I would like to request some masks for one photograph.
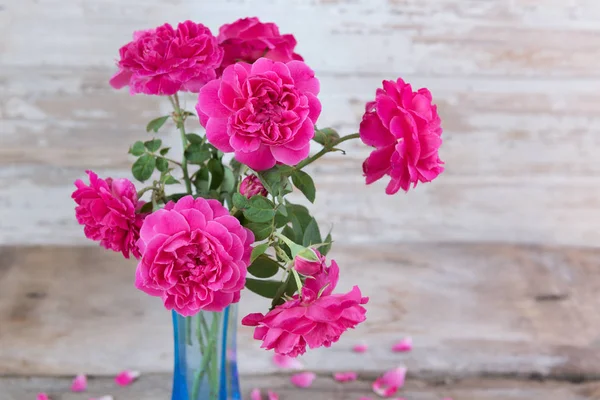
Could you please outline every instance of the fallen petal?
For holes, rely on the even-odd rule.
[[[402,367],[397,367],[386,372],[380,377],[376,379],[372,386],[373,391],[378,395],[382,397],[392,397],[404,384],[406,373],[406,368]]]
[[[120,386],[128,386],[140,376],[140,371],[125,370],[121,372],[114,379],[116,384]]]
[[[261,400],[262,398],[260,389],[256,388],[252,390],[250,396],[251,400]]]
[[[268,399],[269,400],[279,400],[279,395],[275,392],[271,391],[267,391]]]
[[[413,345],[411,337],[406,337],[398,342],[392,346],[392,351],[397,352],[407,352],[412,350],[412,345]]]
[[[87,379],[86,375],[82,374],[78,374],[74,379],[71,386],[71,391],[76,392],[82,392],[87,390]]]
[[[362,397],[358,400],[374,400],[370,397]]]
[[[339,382],[346,382],[355,381],[359,375],[355,372],[337,372],[339,373],[334,373],[334,379]]]
[[[297,358],[293,358],[285,355],[278,354],[274,354],[272,360],[275,365],[283,369],[302,369],[303,365]]]
[[[354,352],[359,353],[364,353],[368,350],[368,346],[365,344],[356,344],[352,349]]]
[[[311,386],[316,377],[316,374],[311,372],[303,372],[291,376],[290,380],[292,384],[296,386],[301,388],[305,388]]]
[[[97,398],[91,398],[88,400],[114,400],[114,397],[111,395],[107,395]]]
[[[37,395],[36,400],[50,400],[49,396],[45,393],[42,392]]]

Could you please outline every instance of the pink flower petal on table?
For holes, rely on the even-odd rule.
[[[372,386],[373,391],[378,395],[382,397],[392,397],[404,384],[406,373],[406,368],[402,367],[397,367],[386,372],[380,377],[376,379]]]
[[[303,364],[296,358],[291,357],[284,355],[278,354],[274,354],[272,358],[273,363],[277,366],[283,369],[303,369]]]
[[[374,400],[370,397],[362,397],[358,400]]]
[[[125,370],[121,372],[114,378],[116,384],[120,386],[127,386],[134,382],[140,375],[140,371],[127,370]]]
[[[88,400],[114,400],[114,397],[111,395],[107,395],[97,398],[91,398]]]
[[[302,388],[306,388],[312,385],[312,384],[316,377],[316,374],[311,372],[303,372],[291,376],[290,379],[291,383],[298,387]]]
[[[251,400],[262,400],[261,392],[260,389],[256,388],[252,390],[250,396]]]
[[[82,374],[78,374],[74,379],[71,386],[71,391],[74,392],[82,392],[87,390],[87,379],[86,375]]]
[[[358,375],[356,372],[338,372],[333,375],[335,380],[339,382],[347,382],[354,381],[357,379]]]
[[[357,353],[364,353],[368,350],[368,346],[365,344],[358,344],[354,346],[353,346],[352,350]]]
[[[42,392],[37,395],[36,400],[50,400],[49,396],[45,393]]]
[[[407,352],[412,350],[413,343],[411,337],[406,337],[398,342],[392,346],[392,351],[397,352]]]
[[[267,390],[268,400],[279,400],[279,396],[278,393],[274,392],[269,390],[268,392]]]

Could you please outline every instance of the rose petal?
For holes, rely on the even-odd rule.
[[[406,368],[402,367],[397,367],[386,372],[380,377],[375,380],[372,385],[372,390],[378,395],[382,397],[390,397],[394,395],[404,384],[406,373]]]
[[[357,353],[365,353],[368,349],[368,345],[364,344],[358,344],[353,346],[352,350]]]
[[[251,400],[262,400],[261,392],[260,389],[256,388],[252,390],[250,396]]]
[[[298,387],[302,388],[306,388],[312,385],[312,384],[316,377],[316,374],[311,372],[301,372],[303,373],[296,374],[291,376],[290,379],[291,383]]]
[[[370,397],[364,397],[364,396],[359,399],[360,400],[374,400]]]
[[[37,398],[36,396],[36,400],[50,400],[49,396],[45,393],[41,392],[43,393],[38,393]]]
[[[355,381],[359,375],[355,372],[337,372],[339,373],[334,373],[334,379],[339,382],[348,382]]]
[[[279,400],[279,396],[278,393],[274,392],[269,390],[268,392],[267,390],[268,400]]]
[[[407,352],[412,350],[412,345],[413,345],[411,337],[406,337],[401,340],[392,346],[392,351],[397,352]]]
[[[71,386],[71,391],[74,392],[82,392],[87,390],[87,379],[86,375],[82,374],[78,374],[74,379]]]
[[[298,359],[284,355],[278,354],[274,354],[272,358],[273,363],[280,368],[285,369],[302,369],[303,365]]]
[[[114,379],[116,384],[120,386],[128,386],[140,376],[140,371],[125,370],[121,372]]]

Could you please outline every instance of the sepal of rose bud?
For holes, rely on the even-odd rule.
[[[324,146],[329,146],[336,142],[340,137],[337,131],[331,128],[326,128],[322,129],[315,129],[315,135],[313,138],[314,141]]]
[[[313,276],[323,271],[325,261],[325,257],[320,254],[318,250],[307,248],[307,249],[298,253],[294,260],[294,269],[299,273],[306,276]]]
[[[250,175],[244,178],[240,184],[240,193],[244,196],[249,199],[254,196],[258,195],[263,196],[267,196],[268,192],[261,182],[259,178],[255,175]]]

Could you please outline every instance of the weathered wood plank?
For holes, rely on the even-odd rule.
[[[600,261],[600,251],[579,248],[498,245],[430,244],[396,244],[377,246],[337,246],[332,253],[342,268],[341,291],[358,282],[365,294],[371,296],[367,322],[354,331],[350,331],[332,348],[309,352],[303,360],[309,368],[319,371],[350,369],[372,373],[404,363],[416,377],[435,378],[487,375],[539,376],[563,379],[571,377],[597,377],[600,373],[600,350],[598,346],[598,318],[600,275],[597,266]],[[4,247],[0,259],[0,374],[50,375],[86,372],[93,374],[113,374],[125,367],[150,372],[170,372],[172,360],[170,317],[158,300],[135,290],[132,285],[134,264],[98,248],[72,247]],[[269,353],[259,349],[248,328],[241,327],[239,336],[239,359],[242,373],[274,372]],[[389,346],[405,334],[415,337],[415,350],[405,355],[390,352]],[[266,301],[244,292],[240,315],[266,308]],[[372,349],[362,356],[349,351],[353,344],[361,341],[369,343]]]
[[[526,381],[502,379],[471,379],[455,382],[441,383],[432,383],[410,378],[401,393],[401,397],[413,400],[438,400],[449,397],[458,400],[593,400],[600,398],[600,384],[596,383],[573,384],[565,383]],[[362,396],[375,396],[370,390],[370,381],[365,380],[342,384],[334,382],[329,375],[321,375],[309,389],[295,389],[284,375],[278,376],[246,376],[241,379],[245,399],[252,388],[261,388],[266,398],[266,388],[277,392],[282,400],[340,400],[357,399]],[[90,379],[88,395],[93,396],[102,396],[110,393],[118,400],[164,400],[170,397],[171,374],[153,374],[143,376],[131,386],[124,388],[116,387],[112,379],[96,377]],[[0,378],[0,392],[3,400],[18,400],[33,399],[38,392],[45,391],[50,395],[52,400],[80,400],[82,395],[69,392],[70,379],[66,378]]]

